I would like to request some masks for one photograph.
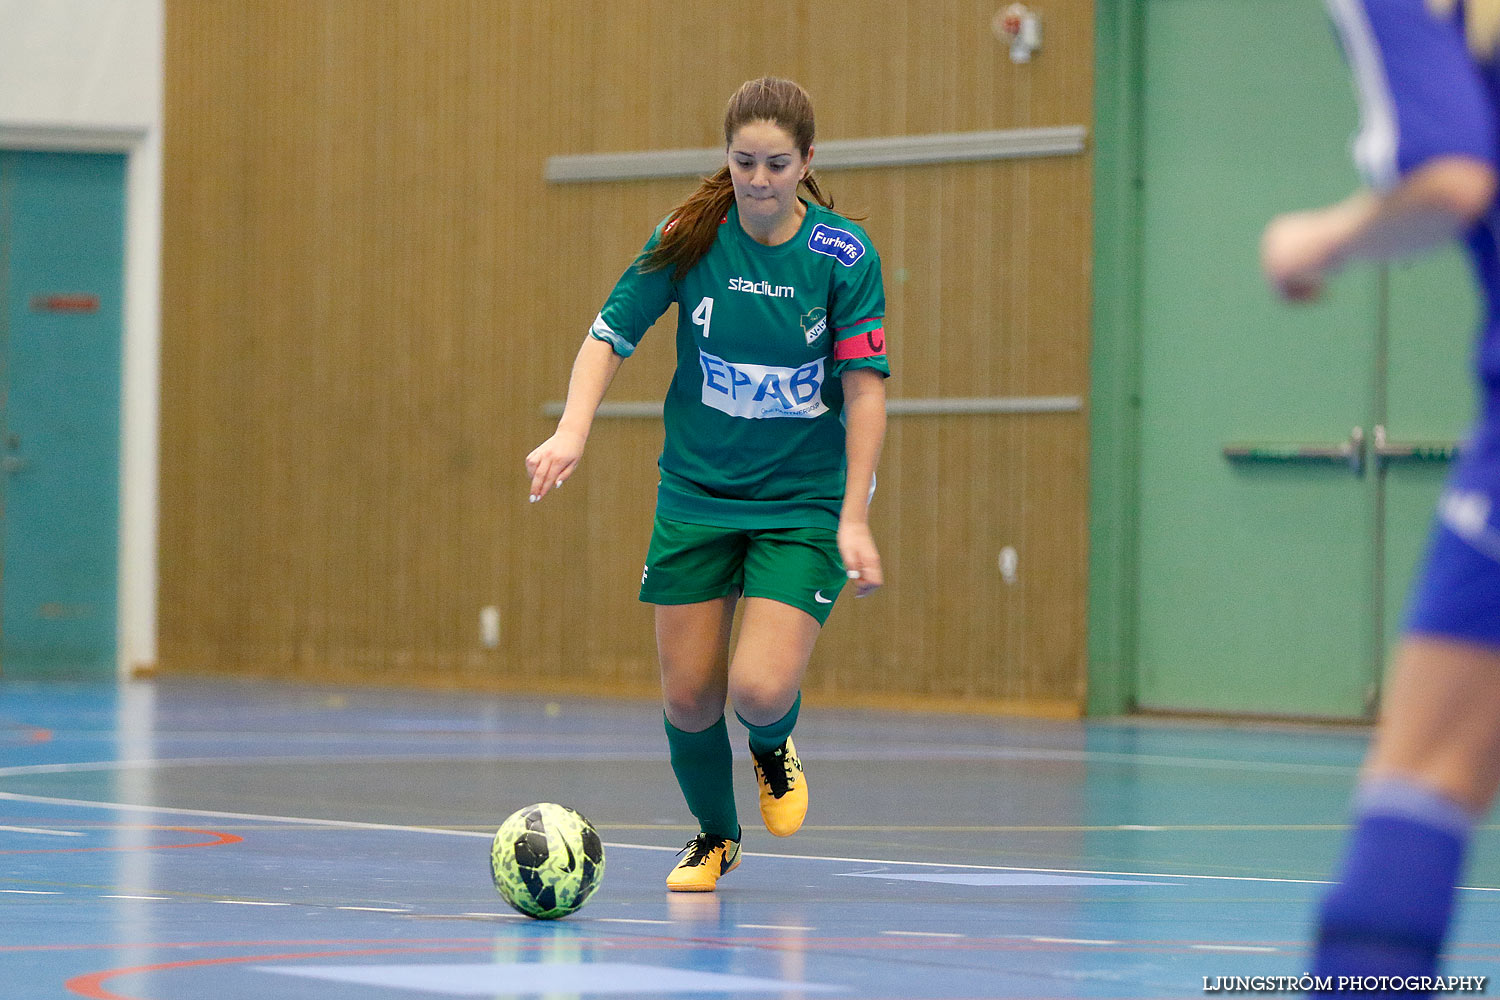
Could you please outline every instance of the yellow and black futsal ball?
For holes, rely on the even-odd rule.
[[[492,843],[491,866],[493,881],[501,896],[517,911],[537,919],[553,919],[573,913],[587,901],[602,880],[605,864],[603,845],[595,828],[576,810],[553,803],[539,803],[519,809],[501,824]]]

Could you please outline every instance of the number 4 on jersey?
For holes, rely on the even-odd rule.
[[[692,321],[702,327],[703,336],[708,339],[710,332],[710,327],[714,302],[713,297],[704,297],[691,315]]]

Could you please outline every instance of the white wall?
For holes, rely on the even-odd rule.
[[[161,213],[164,0],[0,0],[0,148],[116,151],[128,153],[122,409],[118,664],[123,674],[156,663],[156,639]]]
[[[11,124],[134,126],[145,130],[159,125],[161,116],[162,0],[0,0],[0,122]]]

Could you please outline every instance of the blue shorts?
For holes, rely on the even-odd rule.
[[[1500,431],[1483,427],[1461,450],[1458,464],[1439,502],[1427,554],[1410,601],[1404,628],[1407,633],[1438,636],[1500,648]]]

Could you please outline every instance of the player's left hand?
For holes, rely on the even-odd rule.
[[[837,542],[841,557],[855,591],[856,598],[866,596],[884,583],[879,554],[868,524],[840,522],[837,535]]]

